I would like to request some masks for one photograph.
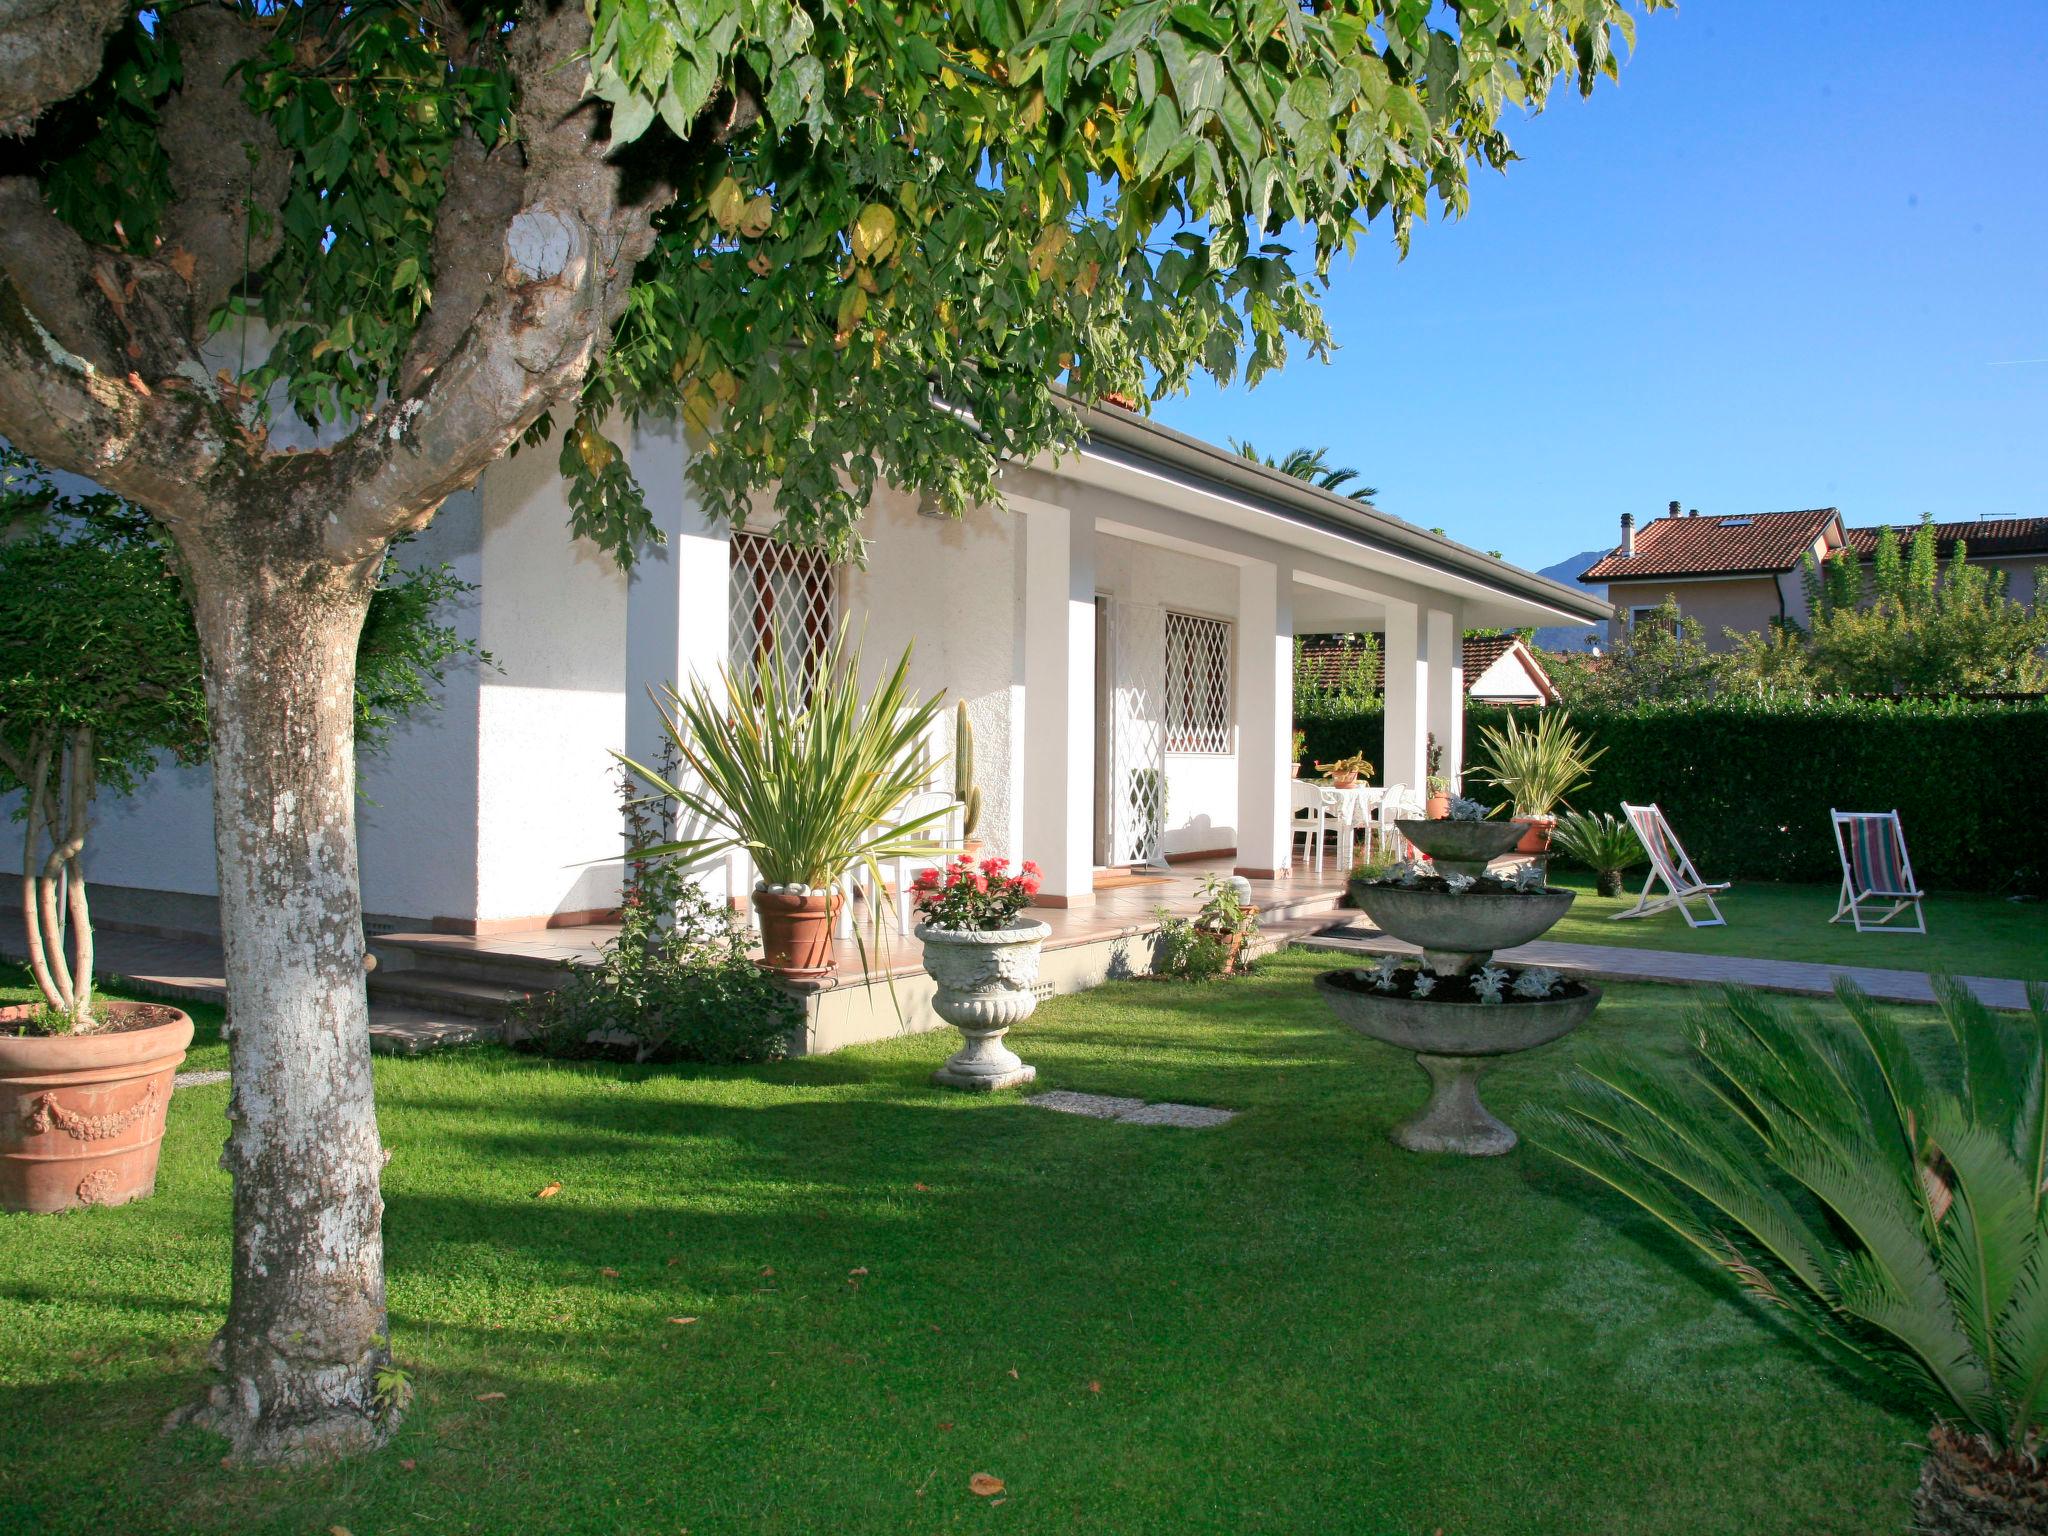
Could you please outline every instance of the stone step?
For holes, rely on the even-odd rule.
[[[511,985],[477,979],[445,970],[416,967],[389,971],[381,967],[369,975],[368,988],[372,1000],[429,1013],[451,1014],[503,1024],[536,987]]]
[[[568,969],[559,958],[491,950],[476,950],[430,936],[373,936],[369,944],[379,960],[377,971],[394,977],[425,971],[528,992],[554,989],[565,979]]]

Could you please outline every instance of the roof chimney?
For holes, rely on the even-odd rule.
[[[1668,516],[1675,518],[1680,515],[1681,505],[1680,501],[1673,499],[1668,504]]]
[[[1688,516],[1695,518],[1699,516],[1698,508],[1693,508],[1689,509]]]
[[[1633,558],[1636,552],[1635,523],[1632,513],[1623,512],[1620,519],[1621,537],[1620,555],[1624,558]]]

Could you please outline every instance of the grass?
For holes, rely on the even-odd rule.
[[[206,1379],[201,1358],[226,1301],[230,1189],[218,1166],[226,1086],[180,1090],[153,1201],[57,1218],[1,1217],[0,1529],[43,1532],[665,1533],[938,1531],[1337,1532],[1388,1536],[1866,1533],[1904,1529],[1921,1428],[1837,1377],[1630,1208],[1532,1147],[1492,1161],[1421,1159],[1392,1148],[1384,1131],[1421,1102],[1422,1076],[1402,1054],[1338,1029],[1307,985],[1329,957],[1294,952],[1247,980],[1201,988],[1129,981],[1049,1003],[1017,1039],[1047,1086],[1238,1107],[1230,1126],[1195,1132],[1102,1123],[927,1086],[950,1038],[929,1035],[768,1068],[695,1071],[544,1062],[495,1050],[378,1062],[394,1341],[419,1397],[388,1449],[337,1469],[224,1470],[217,1439],[157,1426]],[[1582,1035],[1498,1069],[1488,1099],[1511,1119],[1594,1045],[1673,1051],[1692,993],[1619,986]],[[968,1491],[980,1472],[1005,1480],[1002,1503]]]
[[[1618,922],[1609,916],[1634,905],[1646,871],[1631,870],[1626,897],[1599,897],[1587,872],[1558,867],[1550,878],[1580,893],[1568,916],[1545,935],[1546,940],[1634,947],[2031,980],[2048,980],[2048,902],[2017,902],[1978,893],[1938,893],[1925,900],[1926,936],[1858,934],[1848,923],[1829,924],[1838,900],[1837,887],[1741,882],[1717,898],[1727,926],[1693,930],[1675,910]]]

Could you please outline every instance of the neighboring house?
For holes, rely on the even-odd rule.
[[[1682,514],[1674,500],[1666,516],[1649,521],[1638,531],[1632,514],[1621,515],[1621,544],[1577,578],[1583,585],[1606,583],[1611,632],[1674,598],[1682,614],[1697,621],[1708,649],[1728,649],[1727,632],[1761,631],[1778,619],[1804,623],[1807,611],[1799,567],[1808,552],[1821,556],[1843,544],[1843,526],[1836,508],[1716,517]]]
[[[1836,508],[1708,517],[1693,511],[1681,516],[1679,502],[1672,501],[1666,515],[1637,528],[1632,514],[1621,515],[1621,544],[1577,577],[1587,586],[1605,583],[1611,610],[1610,631],[1674,598],[1683,614],[1698,621],[1708,649],[1729,649],[1728,632],[1761,631],[1778,619],[1804,624],[1809,620],[1801,567],[1809,552],[1822,561],[1848,545],[1867,561],[1875,550],[1880,528],[1846,528]],[[2006,572],[2008,597],[2032,604],[2038,593],[2037,570],[2048,558],[2048,518],[1991,518],[1934,524],[1940,559],[1947,560],[1960,540],[1970,562]],[[1913,536],[1913,525],[1893,530],[1902,544]]]
[[[1227,852],[1244,872],[1284,871],[1291,858],[1289,772],[1294,635],[1374,631],[1386,635],[1388,777],[1421,782],[1431,732],[1457,773],[1462,746],[1462,635],[1467,628],[1598,621],[1606,610],[1590,597],[1122,410],[1083,410],[1086,445],[1065,457],[1006,469],[1006,507],[980,507],[960,521],[922,514],[915,496],[879,493],[863,526],[865,564],[843,566],[773,538],[768,515],[737,531],[704,516],[683,471],[694,449],[681,433],[649,423],[621,436],[666,541],[625,575],[593,547],[572,541],[553,452],[523,452],[451,499],[406,555],[446,563],[479,588],[456,622],[496,663],[450,672],[443,701],[365,765],[359,834],[369,925],[475,933],[587,922],[614,907],[620,886],[615,749],[651,762],[660,745],[652,688],[731,665],[739,675],[842,630],[862,637],[870,670],[890,662],[914,639],[914,684],[965,698],[976,733],[983,835],[991,852],[1039,860],[1049,904],[1092,903],[1095,871],[1151,856],[1131,789],[1152,771],[1165,778],[1167,855]],[[113,920],[206,930],[216,922],[208,771],[164,767],[130,798],[104,798],[90,857],[97,911]]]
[[[1465,636],[1462,644],[1461,669],[1466,698],[1481,703],[1541,706],[1558,700],[1559,692],[1531,648],[1516,635]],[[1328,688],[1354,681],[1362,655],[1373,670],[1368,685],[1373,692],[1380,691],[1383,681],[1377,655],[1352,642],[1324,637],[1305,643],[1298,665],[1300,674]]]
[[[1988,517],[1970,521],[1933,523],[1938,559],[1947,563],[1959,542],[1965,547],[1968,563],[2002,570],[2006,576],[2006,596],[2033,606],[2043,594],[2039,571],[2048,561],[2048,517]],[[1847,542],[1867,562],[1873,558],[1881,529],[1872,526],[1847,529]],[[1910,526],[1893,530],[1903,555],[1917,528]]]

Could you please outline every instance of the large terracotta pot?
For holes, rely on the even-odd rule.
[[[28,1036],[14,1033],[33,1009],[24,1005],[0,1008],[0,1211],[55,1212],[91,1205],[118,1205],[153,1194],[174,1074],[194,1034],[188,1015],[169,1005],[111,1001],[97,1006],[127,1027],[86,1035]]]
[[[829,891],[813,891],[802,895],[758,887],[751,895],[764,946],[761,967],[792,979],[817,979],[832,975],[837,966],[832,946],[832,928],[836,899]]]
[[[1433,791],[1426,797],[1425,818],[1431,820],[1444,820],[1449,818],[1451,797],[1448,791]]]
[[[1556,817],[1551,815],[1513,818],[1514,824],[1525,828],[1524,834],[1513,850],[1520,853],[1533,854],[1547,853],[1550,849],[1551,835],[1556,823]]]

